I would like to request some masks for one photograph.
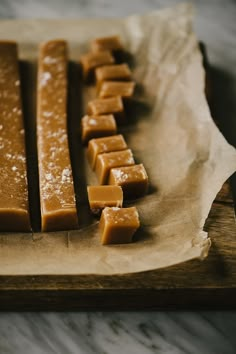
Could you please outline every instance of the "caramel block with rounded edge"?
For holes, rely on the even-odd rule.
[[[106,185],[104,186],[88,186],[87,188],[88,194],[88,198],[91,211],[95,214],[99,214],[104,207],[122,207],[123,201],[123,192],[121,187],[119,186],[110,186]]]
[[[119,81],[105,81],[101,83],[98,94],[99,98],[104,98],[116,96],[120,96],[123,98],[127,99],[132,97],[134,93],[135,85],[136,84],[132,81],[125,82]]]
[[[117,127],[116,122],[113,115],[103,115],[97,116],[93,115],[91,116],[87,115],[82,118],[81,122],[82,136],[82,141],[83,143],[87,143],[90,139],[107,136],[114,135],[117,133]]]
[[[0,41],[0,171],[0,231],[31,231],[28,200],[28,188],[26,162],[25,139],[24,123],[22,111],[19,68],[18,62],[17,43],[9,41]]]
[[[123,50],[123,47],[119,36],[115,35],[112,36],[104,37],[94,39],[91,43],[91,50],[95,52],[102,51],[102,50],[121,51]]]
[[[120,96],[115,96],[117,97],[104,98],[102,99],[100,98],[92,100],[88,103],[88,108],[87,110],[89,115],[96,115],[113,114],[116,120],[117,124],[123,124],[125,121],[124,105]]]
[[[78,221],[75,201],[75,197],[67,134],[67,45],[65,41],[61,40],[52,40],[41,45],[39,53],[37,93],[37,138],[39,169],[39,186],[40,192],[42,231],[48,231],[75,229],[78,227]]]
[[[127,145],[122,135],[116,135],[112,136],[104,137],[101,138],[93,139],[89,141],[87,154],[88,158],[88,160],[93,170],[95,167],[96,161],[98,154],[104,153],[107,152],[111,152],[123,150],[127,149]]]
[[[138,198],[146,194],[148,189],[148,177],[145,169],[142,163],[135,165],[126,167],[112,168],[110,171],[109,179],[108,183],[111,185],[118,185],[122,187],[125,198],[129,199],[133,199]]]
[[[85,54],[81,56],[80,61],[82,68],[83,73],[83,77],[85,81],[91,81],[93,78],[95,69],[101,66],[106,65],[114,64],[115,60],[110,51],[104,50],[105,51],[100,51],[96,53],[92,52]]]
[[[139,216],[136,207],[125,208],[107,207],[102,211],[99,227],[101,232],[101,242],[103,245],[128,243],[132,242],[133,235],[140,226]]]
[[[131,81],[132,77],[132,74],[130,69],[128,65],[126,64],[117,64],[115,65],[111,65],[107,66],[107,65],[100,67],[95,70],[95,74],[98,92],[103,81]]]
[[[95,169],[96,174],[98,178],[99,183],[102,184],[106,184],[108,179],[109,173],[111,168],[134,165],[134,160],[132,152],[129,148],[126,150],[112,152],[100,154],[97,157]]]

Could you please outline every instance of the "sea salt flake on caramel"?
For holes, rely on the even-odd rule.
[[[88,114],[92,115],[96,115],[113,114],[116,120],[117,124],[123,124],[125,121],[124,105],[120,96],[115,96],[117,97],[104,98],[100,98],[92,100],[88,103],[88,108],[87,110]]]
[[[67,45],[65,41],[61,40],[52,40],[40,46],[38,75],[37,98],[37,135],[39,174],[40,195],[42,230],[47,231],[74,229],[78,228],[78,221],[75,200],[74,186],[70,159],[67,130]]]
[[[105,184],[108,182],[108,178],[109,174],[111,168],[134,165],[134,160],[132,152],[129,148],[125,150],[119,151],[100,154],[97,157],[96,163],[95,170],[98,180],[100,184]]]
[[[136,84],[132,81],[125,82],[119,81],[103,81],[100,87],[98,94],[99,98],[104,98],[116,96],[120,96],[123,98],[127,99],[132,97],[134,93],[135,85]]]
[[[148,177],[145,169],[142,163],[136,165],[124,167],[114,168],[113,167],[110,171],[108,184],[113,185],[118,185],[122,187],[125,199],[134,199],[143,196],[147,193],[148,187]]]
[[[0,231],[30,231],[30,222],[28,198],[28,189],[26,165],[25,137],[24,134],[24,121],[22,111],[19,66],[18,62],[17,43],[9,41],[0,41]]]
[[[139,227],[140,225],[139,216],[136,207],[125,208],[107,207],[102,211],[100,222],[99,226],[101,234],[101,242],[103,245],[128,243],[132,242],[133,236]]]
[[[128,65],[126,64],[117,64],[115,65],[105,65],[96,69],[95,71],[96,83],[98,92],[103,81],[128,81],[132,80],[132,74],[130,69]]]
[[[95,139],[91,139],[88,144],[88,150],[87,152],[88,160],[93,170],[95,167],[96,161],[98,154],[108,152],[118,151],[127,149],[127,145],[125,141],[123,136],[121,134],[105,137]]]
[[[81,123],[82,137],[82,141],[83,143],[87,143],[90,139],[107,136],[114,135],[117,133],[117,127],[116,122],[113,115],[109,114],[111,115],[102,115],[98,116],[92,115],[87,115],[82,118]]]
[[[110,51],[104,50],[105,51],[100,51],[96,53],[92,52],[90,52],[81,56],[80,61],[82,67],[83,77],[85,81],[91,81],[93,78],[95,69],[101,66],[106,65],[114,64],[115,60]]]
[[[94,39],[91,43],[91,50],[95,52],[104,50],[119,51],[123,50],[123,47],[119,36],[115,35],[111,36],[110,36],[98,38]]]
[[[122,207],[123,201],[123,195],[122,188],[119,186],[111,186],[105,185],[107,186],[89,186],[87,187],[88,197],[90,208],[93,214],[98,214],[106,207]]]

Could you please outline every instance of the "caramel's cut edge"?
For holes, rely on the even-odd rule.
[[[11,231],[18,232],[32,232],[29,210],[12,208],[1,208],[0,219],[0,232],[13,232]],[[9,225],[7,222],[7,227],[4,226],[4,222],[5,222],[9,219],[11,219],[14,218],[18,220],[18,221],[14,223],[9,227]],[[19,223],[23,225],[19,227],[15,227],[15,225],[19,225]]]
[[[77,209],[73,207],[71,208],[66,208],[62,210],[60,209],[56,210],[52,212],[48,212],[44,213],[41,217],[41,230],[42,232],[53,231],[63,231],[74,230],[78,229],[79,226],[78,221]],[[71,225],[69,228],[67,222],[64,230],[60,225],[64,224],[64,222],[59,222],[64,220],[60,217],[67,215],[68,212],[68,214],[67,218],[71,220]],[[58,221],[58,222],[57,226],[55,226],[55,217]],[[52,219],[49,218],[52,217]]]
[[[0,41],[0,45],[10,45],[18,47],[18,42],[17,42],[13,40],[5,40],[1,39]]]
[[[43,41],[39,43],[39,48],[41,49],[48,45],[53,44],[51,43],[56,44],[58,43],[65,44],[67,47],[68,41],[62,38],[55,38],[57,39],[52,39]]]
[[[121,186],[117,185],[88,185],[87,187],[87,191],[91,189],[91,188],[95,188],[99,187],[97,188],[111,189],[115,187],[115,188],[120,189],[123,193]]]

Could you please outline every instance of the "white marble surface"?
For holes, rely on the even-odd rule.
[[[117,312],[103,313],[99,312],[63,313],[0,313],[0,354],[16,353],[21,354],[38,354],[49,353],[65,354],[70,353],[81,354],[102,354],[109,353],[148,354],[155,353],[178,354],[183,353],[200,354],[236,354],[236,312],[217,312]],[[127,15],[136,12],[144,12],[177,3],[177,0],[86,0],[0,0],[0,18],[39,17],[48,18],[65,17],[118,16]],[[211,63],[229,74],[232,80],[232,90],[236,91],[236,4],[234,0],[227,1],[213,0],[194,0],[197,9],[196,28],[199,38],[207,44]]]

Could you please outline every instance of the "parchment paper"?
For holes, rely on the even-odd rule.
[[[0,37],[19,41],[21,58],[31,60],[36,58],[38,42],[54,38],[65,38],[69,42],[71,60],[78,60],[80,54],[87,51],[89,41],[95,37],[112,34],[119,34],[125,46],[131,53],[134,59],[133,71],[135,80],[142,85],[136,98],[138,102],[136,108],[134,121],[124,131],[129,146],[132,150],[137,161],[145,164],[150,180],[150,193],[131,205],[136,205],[140,214],[142,227],[135,238],[135,242],[127,245],[101,246],[99,240],[98,225],[96,221],[91,224],[76,231],[38,234],[0,234],[0,274],[109,274],[137,272],[165,267],[196,258],[203,258],[207,256],[210,245],[208,235],[202,229],[213,201],[222,184],[236,169],[236,150],[227,143],[212,120],[204,93],[204,72],[196,38],[192,28],[192,8],[188,5],[181,5],[170,9],[163,10],[143,16],[132,16],[126,19],[86,20],[41,20],[1,21],[0,26]],[[91,183],[94,177],[86,166],[87,183]],[[81,205],[85,204],[86,200],[81,200]]]

